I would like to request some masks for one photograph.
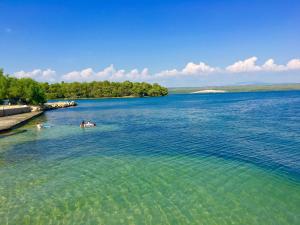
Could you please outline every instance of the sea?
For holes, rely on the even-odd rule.
[[[199,94],[171,94],[165,97],[145,98],[125,98],[76,100],[79,106],[49,111],[16,130],[0,135],[0,224],[145,224],[219,224],[259,224],[300,224],[300,91],[295,91]],[[85,128],[79,127],[82,120],[95,122],[97,127]],[[38,122],[43,123],[46,127],[40,130],[35,127]]]

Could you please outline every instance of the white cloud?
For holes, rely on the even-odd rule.
[[[188,62],[183,69],[177,69],[165,70],[151,74],[147,68],[142,69],[141,71],[136,68],[128,71],[121,69],[116,69],[113,64],[112,64],[100,71],[96,71],[91,68],[87,68],[82,70],[70,72],[58,77],[56,71],[49,69],[44,70],[36,69],[30,72],[20,71],[13,75],[19,78],[24,77],[29,77],[41,81],[56,82],[65,81],[69,82],[74,81],[101,81],[105,80],[114,81],[123,81],[127,80],[136,81],[159,82],[173,79],[183,80],[189,77],[196,78],[205,75],[221,73],[226,74],[248,73],[277,72],[282,72],[300,70],[300,59],[292,59],[285,65],[276,64],[273,59],[269,59],[261,65],[256,65],[257,57],[251,57],[244,60],[240,60],[222,69],[216,67],[212,67],[202,62],[198,63]]]
[[[73,71],[62,76],[62,80],[69,81],[98,81],[103,80],[118,81],[133,80],[138,81],[142,81],[146,80],[150,78],[149,72],[147,68],[143,69],[141,72],[137,69],[134,69],[128,72],[124,70],[118,70],[112,65],[111,65],[98,72],[95,72],[92,68],[88,68],[80,71]]]
[[[62,79],[68,81],[80,81],[89,80],[93,78],[94,72],[92,68],[88,68],[81,71],[73,71],[68,73],[64,75],[63,75]]]
[[[18,78],[30,78],[34,79],[38,81],[47,82],[52,82],[56,81],[56,71],[49,69],[43,70],[39,69],[35,69],[35,70],[28,72],[22,71],[24,70],[14,73],[13,75]]]
[[[226,67],[226,71],[228,72],[235,73],[256,72],[279,72],[283,71],[296,70],[300,69],[300,59],[293,59],[289,61],[286,65],[279,65],[275,63],[273,59],[268,59],[262,66],[256,65],[257,57],[252,57],[245,60],[236,62],[230,66]]]
[[[282,71],[286,70],[286,67],[283,65],[279,65],[275,64],[274,60],[272,59],[267,60],[261,67],[261,70],[266,71]]]
[[[231,65],[227,67],[226,66],[226,70],[233,73],[250,72],[259,71],[260,69],[260,67],[256,65],[257,57],[252,57],[242,61],[238,61]]]
[[[111,65],[107,67],[102,71],[100,71],[95,74],[97,78],[102,79],[108,79],[111,75],[115,73],[115,69],[112,63]]]
[[[177,76],[199,75],[203,75],[219,71],[219,69],[217,68],[212,67],[202,62],[201,62],[198,64],[192,63],[194,62],[188,62],[185,67],[181,70],[174,69],[170,70],[166,70],[159,72],[159,73],[155,75],[159,77],[164,77],[164,76],[168,77]]]
[[[202,62],[201,62],[198,64],[196,64],[192,62],[191,62],[186,65],[186,66],[182,71],[183,74],[196,74],[209,73],[214,72],[218,69],[209,66]]]
[[[287,68],[291,70],[299,70],[300,68],[300,59],[294,59],[290,60],[287,64]]]

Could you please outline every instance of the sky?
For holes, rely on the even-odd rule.
[[[156,82],[169,87],[205,86],[226,85],[278,83],[300,83],[300,0],[294,0],[221,0],[159,0],[87,0],[83,1],[69,0],[62,1],[56,0],[0,0],[0,67],[8,74],[18,77],[31,77],[39,81],[52,82],[91,81],[96,80]]]

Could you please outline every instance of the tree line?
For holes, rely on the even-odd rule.
[[[6,75],[0,69],[0,99],[9,99],[13,103],[17,103],[32,104],[36,105],[45,103],[49,99],[69,98],[68,99],[85,98],[119,97],[133,96],[138,97],[147,97],[164,96],[168,94],[168,89],[157,84],[151,84],[143,82],[132,82],[128,81],[120,82],[98,81],[80,83],[80,82],[65,83],[65,82],[51,84],[38,82],[30,78],[20,78],[20,79]]]
[[[3,70],[0,69],[0,104],[5,99],[9,99],[9,101],[13,104],[31,104],[36,105],[45,103],[47,100],[45,91],[40,83],[37,82],[30,78],[25,78],[17,79],[17,78],[6,75],[4,75]]]

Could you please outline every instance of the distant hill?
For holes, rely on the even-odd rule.
[[[192,93],[194,92],[205,93],[205,90],[212,90],[228,92],[246,92],[267,91],[281,91],[296,90],[300,90],[300,84],[268,84],[266,85],[244,85],[224,86],[218,86],[198,87],[185,87],[169,88],[169,94],[182,93]]]

